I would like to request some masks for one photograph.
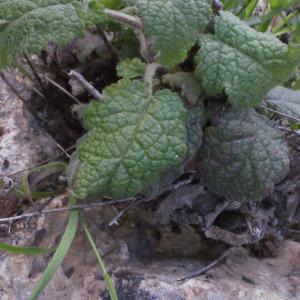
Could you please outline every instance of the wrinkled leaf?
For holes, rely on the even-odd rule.
[[[0,69],[15,65],[18,56],[23,52],[38,53],[50,41],[54,41],[61,45],[64,45],[75,36],[81,36],[87,28],[92,26],[104,20],[104,16],[100,2],[96,0],[90,0],[85,2],[70,0],[0,0],[0,20],[6,21],[6,25],[0,28]]]
[[[207,118],[206,111],[203,104],[202,103],[198,105],[200,106],[194,107],[189,109],[188,114],[187,123],[188,141],[188,145],[189,151],[191,155],[193,154],[200,148],[202,144],[203,135],[203,131],[202,127],[206,124]]]
[[[143,77],[146,70],[146,64],[141,61],[141,60],[137,58],[133,58],[133,59],[128,58],[123,60],[117,65],[117,73],[119,77],[121,77],[129,79],[134,79],[139,77]]]
[[[187,113],[179,96],[168,90],[161,90],[150,96],[147,84],[138,80],[132,81],[124,79],[105,89],[101,101],[93,102],[86,111],[84,117],[84,125],[89,131],[79,144],[77,153],[73,156],[69,170],[69,181],[74,193],[80,197],[105,195],[118,198],[132,196],[140,192],[145,185],[155,182],[159,179],[160,174],[173,167],[179,165],[188,153],[187,144],[187,132],[186,125]]]
[[[197,40],[199,33],[203,32],[209,21],[212,13],[211,5],[213,1],[209,0],[178,0],[174,1],[156,0],[138,0],[139,13],[144,23],[146,36],[152,39],[153,43],[153,49],[157,56],[158,62],[165,65],[173,65],[182,62],[186,57],[188,51]]]
[[[270,107],[275,109],[294,118],[300,119],[300,89],[299,91],[295,91],[290,89],[278,86],[271,90],[268,94],[265,100]]]
[[[270,34],[257,32],[232,14],[228,12],[220,12],[220,16],[215,19],[215,36],[206,36],[201,39],[201,48],[196,58],[198,65],[196,72],[197,77],[202,80],[203,85],[207,93],[212,96],[225,92],[229,97],[228,101],[237,107],[246,107],[257,106],[263,99],[271,88],[286,80],[294,69],[296,63],[300,58],[300,50],[294,47],[284,44]]]
[[[252,110],[243,110],[241,111],[229,112],[224,115],[217,127],[211,127],[206,130],[203,155],[203,159],[199,165],[199,169],[207,185],[211,191],[221,196],[240,201],[249,200],[260,200],[268,189],[283,179],[289,171],[289,164],[288,149],[280,131],[275,128],[273,122]]]

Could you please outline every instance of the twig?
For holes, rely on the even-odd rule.
[[[231,247],[223,252],[220,256],[209,264],[198,271],[185,276],[177,279],[177,281],[182,281],[196,277],[197,277],[205,273],[215,266],[227,257],[230,253],[234,247]]]
[[[14,172],[7,175],[0,175],[0,178],[9,177],[11,177],[19,174],[30,170],[47,163],[50,161],[59,157],[63,154],[65,154],[66,153],[62,152],[55,155],[48,159],[34,165],[30,167]],[[69,151],[75,148],[77,146],[73,145],[65,150],[65,151]]]
[[[125,208],[116,215],[109,224],[109,226],[116,225],[118,225],[118,222],[121,217],[130,209],[133,207],[137,200],[136,198],[133,198],[133,201]]]
[[[137,30],[138,36],[140,41],[140,45],[141,49],[140,50],[141,54],[145,60],[148,64],[151,64],[155,62],[155,60],[148,47],[147,41],[143,31],[141,30]]]
[[[132,27],[136,29],[143,30],[143,24],[141,20],[137,17],[129,15],[125,13],[109,9],[106,8],[104,11],[107,16],[114,20],[118,22],[123,23]]]
[[[45,92],[44,84],[40,77],[39,76],[36,70],[32,64],[29,58],[25,52],[24,51],[23,55],[28,65],[32,72],[34,77],[35,77],[43,92]]]
[[[108,206],[125,203],[129,202],[134,200],[136,198],[127,198],[129,199],[115,200],[111,200],[102,202],[79,205],[76,205],[72,207],[67,207],[52,209],[48,209],[40,211],[37,211],[17,216],[5,218],[0,218],[0,223],[3,223],[16,221],[22,219],[42,215],[40,214],[59,213],[80,209],[86,209],[96,207]]]
[[[126,14],[121,12],[108,9],[105,9],[105,14],[112,19],[116,21],[127,25],[135,29],[138,35],[140,42],[141,50],[141,54],[144,58],[148,64],[155,62],[154,58],[149,49],[147,43],[143,30],[144,28],[143,24],[140,18]]]
[[[45,75],[44,73],[43,76],[47,81],[60,90],[72,99],[78,104],[82,104],[79,100],[70,93],[68,91],[58,84],[53,80]]]
[[[82,75],[77,72],[73,70],[71,70],[69,74],[70,77],[73,78],[74,78],[80,82],[83,87],[87,90],[90,95],[91,95],[97,100],[101,99],[102,96],[100,92],[93,87]]]
[[[261,105],[260,108],[261,108],[274,113],[288,118],[300,123],[300,119],[297,118],[282,112],[269,108],[265,106]]]
[[[9,81],[6,77],[4,73],[2,72],[1,71],[0,76],[1,76],[3,80],[13,93],[25,104],[26,104],[26,100],[22,96]]]
[[[65,155],[67,157],[70,159],[70,157],[71,157],[63,147],[56,141],[45,131],[44,134],[45,132],[45,134],[51,142],[55,144],[61,151],[62,149],[62,151]]]
[[[297,131],[287,128],[286,128],[282,126],[278,126],[279,129],[283,131],[285,131],[289,133],[294,134],[298,136],[300,136],[300,132],[299,134]]]

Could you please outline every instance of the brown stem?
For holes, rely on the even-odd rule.
[[[0,75],[1,76],[3,80],[6,84],[11,90],[22,102],[26,104],[26,101],[17,90],[9,81],[6,77],[4,72],[1,72]]]
[[[94,203],[78,205],[72,207],[68,207],[51,209],[41,210],[43,211],[37,211],[17,216],[5,218],[0,218],[0,223],[11,222],[26,218],[37,216],[42,215],[40,214],[58,213],[75,210],[80,209],[85,209],[104,206],[108,206],[126,203],[133,201],[136,198],[127,198],[129,199],[116,200],[112,200]]]
[[[105,9],[104,11],[107,16],[114,20],[118,22],[123,23],[132,27],[139,30],[143,30],[143,25],[141,20],[137,17],[129,15],[125,13],[109,9]]]
[[[127,25],[133,28],[134,28],[138,35],[140,42],[141,50],[141,54],[145,60],[148,64],[155,62],[154,58],[151,52],[148,47],[146,38],[143,31],[144,27],[142,22],[141,19],[135,16],[132,16],[125,13],[108,9],[104,9],[107,16],[116,21]]]
[[[44,84],[40,77],[39,76],[36,70],[32,64],[29,58],[25,52],[24,51],[23,55],[34,76],[40,86],[40,87],[43,91],[44,93]]]
[[[70,77],[75,79],[80,82],[80,83],[88,92],[91,95],[96,99],[94,100],[100,100],[102,96],[102,94],[89,83],[82,75],[77,72],[73,70],[71,70],[69,74]]]

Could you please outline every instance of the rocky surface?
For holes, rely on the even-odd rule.
[[[265,212],[258,207],[243,208],[244,211],[239,210],[239,206],[228,204],[207,192],[199,185],[182,186],[163,202],[156,202],[156,211],[151,204],[128,212],[118,225],[108,226],[116,215],[116,209],[121,210],[126,206],[108,207],[85,210],[83,213],[94,238],[98,249],[102,252],[107,268],[115,280],[119,300],[195,300],[225,300],[229,299],[254,300],[300,300],[300,244],[294,241],[285,241],[277,244],[267,239],[262,241],[262,247],[258,244],[252,249],[240,246],[244,241],[249,242],[254,236],[250,229],[264,228],[268,225],[269,233],[281,233],[282,224],[299,223],[299,161],[297,148],[292,160],[291,176],[273,191],[282,207],[282,214],[254,226],[248,226],[259,220],[251,217],[260,215],[260,220],[264,220]],[[51,157],[59,151],[56,144],[49,139],[23,104],[8,88],[0,79],[0,176],[7,176]],[[80,227],[76,238],[64,262],[40,298],[42,300],[60,299],[64,300],[109,299],[102,276],[93,253]],[[27,299],[48,263],[52,255],[30,257],[0,252],[0,299],[7,300],[16,299],[20,300]],[[0,241],[16,245],[31,245],[45,247],[52,247],[58,244],[67,222],[67,213],[56,213],[17,221],[10,224],[0,224]],[[183,281],[177,279],[201,269],[224,251],[224,243],[206,239],[210,234],[216,238],[211,229],[217,230],[220,240],[229,242],[237,246],[223,262],[202,276]],[[0,204],[0,213],[2,217],[33,209],[8,199],[2,198]],[[63,195],[52,199],[46,199],[39,202],[39,208],[57,208],[67,205]],[[227,228],[227,235],[220,229],[226,222],[228,226],[228,217],[241,217],[244,221]],[[14,76],[14,85],[27,100],[32,91],[22,89],[17,83],[19,76]],[[253,254],[263,253],[273,258],[257,258]],[[274,211],[267,210],[273,217]]]
[[[300,244],[292,241],[286,241],[280,244],[278,257],[259,259],[255,257],[246,248],[240,247],[233,250],[225,261],[202,276],[184,281],[176,281],[181,277],[196,271],[211,261],[220,249],[217,245],[200,237],[191,227],[183,227],[180,233],[172,231],[169,226],[152,227],[132,221],[131,213],[119,226],[107,226],[116,213],[111,207],[100,209],[94,209],[84,214],[99,249],[103,254],[108,269],[114,278],[120,300],[148,300],[163,299],[174,300],[178,299],[225,300],[229,299],[254,300],[268,299],[277,300],[300,300]],[[70,251],[61,267],[40,298],[42,300],[62,299],[66,300],[97,299],[109,299],[102,276],[98,268],[96,260],[82,231],[80,229]],[[17,299],[27,299],[50,258],[49,256],[37,257],[30,257],[1,253],[0,258],[0,298],[4,300]],[[20,221],[12,225],[10,234],[4,241],[20,245],[56,246],[66,223],[67,214],[61,213]],[[59,197],[52,200],[48,207],[59,207],[64,204],[63,197]]]
[[[10,89],[0,76],[0,79],[0,149],[0,169],[1,175],[8,175],[19,170],[22,170],[52,156],[57,152],[57,146],[53,144],[37,124],[37,122],[26,108],[23,103]],[[24,99],[28,99],[31,95],[32,91],[24,86],[23,78],[20,78],[19,75],[14,74],[13,81],[11,75],[7,73],[6,77],[9,82],[10,80],[18,92]]]

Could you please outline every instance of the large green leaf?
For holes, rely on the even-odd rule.
[[[0,0],[0,20],[2,25],[0,27],[0,69],[14,65],[17,58],[22,52],[37,53],[50,41],[54,41],[62,45],[66,44],[69,40],[76,36],[80,36],[88,28],[105,19],[100,1],[94,0],[83,1],[65,0]]]
[[[266,190],[283,179],[289,170],[289,164],[288,149],[280,132],[274,128],[274,123],[253,110],[243,110],[241,111],[229,112],[224,115],[217,127],[211,127],[206,130],[205,135],[205,144],[204,148],[203,159],[199,166],[205,182],[211,191],[228,198],[241,201],[246,200],[260,200],[265,194]]]
[[[213,95],[220,94],[224,90],[229,97],[228,101],[237,107],[249,107],[258,105],[263,99],[271,88],[286,80],[290,74],[294,69],[296,62],[300,60],[300,50],[294,47],[284,44],[270,34],[257,32],[229,12],[221,12],[219,17],[216,18],[214,36],[206,36],[201,39],[201,48],[196,58],[198,65],[196,72],[197,77],[201,79],[204,87],[209,95]]]
[[[138,0],[139,13],[144,23],[146,36],[152,38],[153,44],[153,49],[156,53],[158,62],[165,65],[173,65],[182,62],[186,57],[188,51],[197,40],[199,33],[203,32],[209,21],[212,13],[211,5],[213,1],[209,0]]]
[[[98,102],[93,102],[84,114],[84,125],[89,131],[79,144],[77,152],[73,158],[69,169],[70,183],[74,193],[80,197],[104,195],[114,197],[121,197],[132,196],[141,191],[146,184],[150,184],[158,180],[161,173],[175,166],[179,165],[188,153],[187,144],[188,139],[186,125],[187,113],[179,96],[168,90],[160,90],[153,95],[149,94],[149,89],[146,83],[137,80],[133,81],[124,79],[105,89],[102,99]]]

